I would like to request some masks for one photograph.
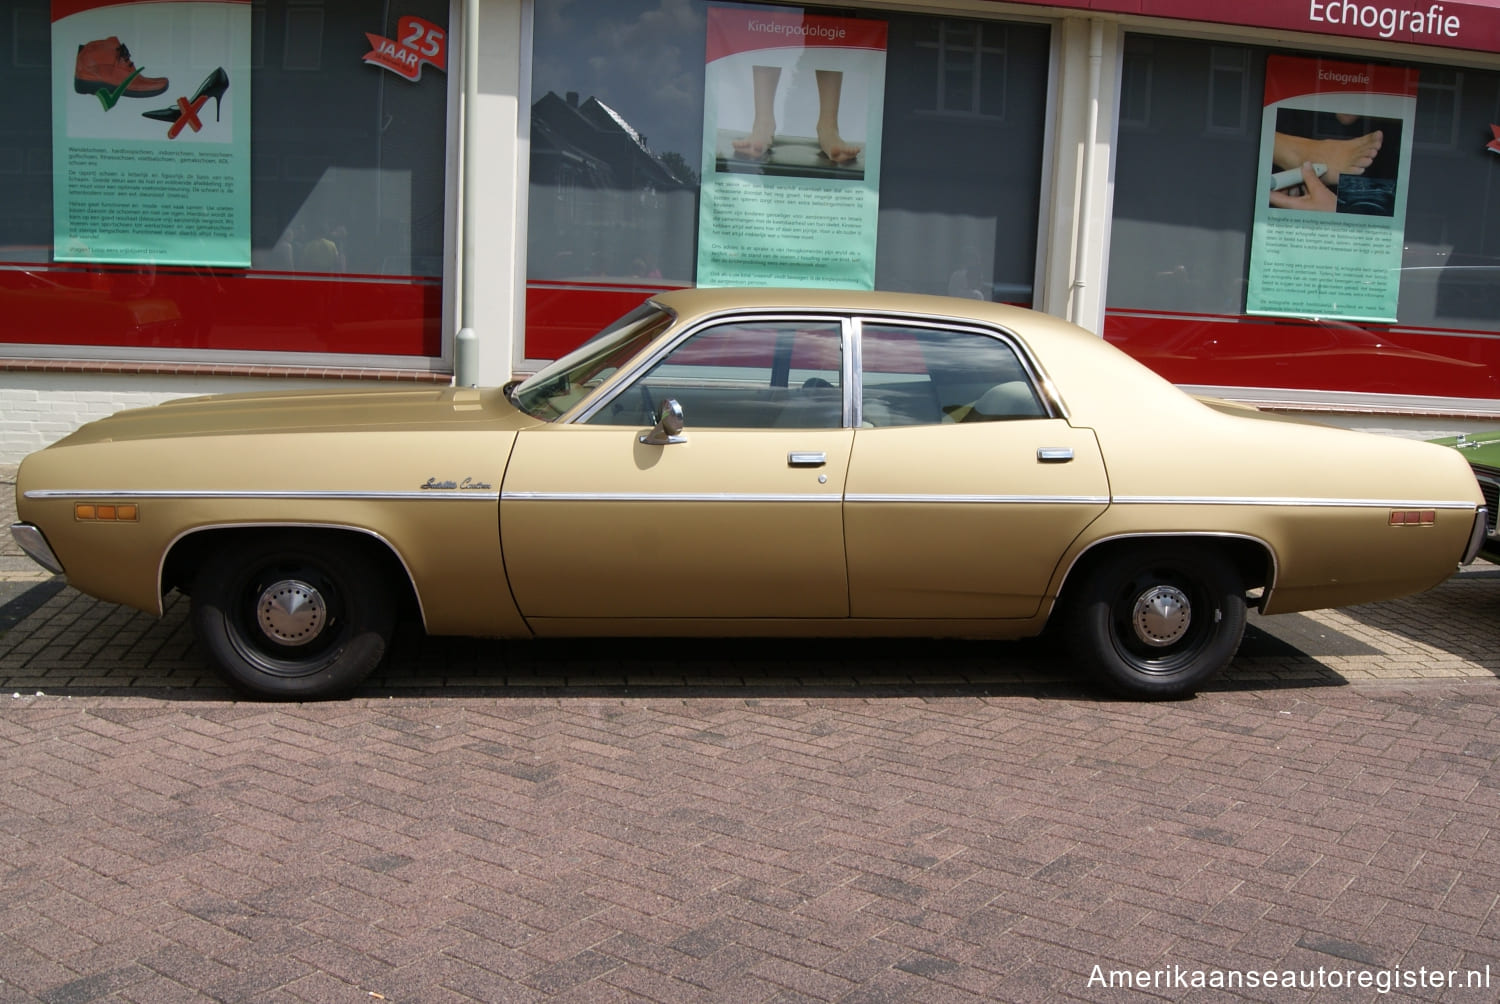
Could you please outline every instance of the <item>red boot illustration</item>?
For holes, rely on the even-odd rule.
[[[167,77],[145,77],[132,61],[128,48],[113,36],[79,46],[76,62],[74,86],[77,93],[96,95],[107,112],[123,97],[142,98],[159,95],[165,92],[169,84]]]

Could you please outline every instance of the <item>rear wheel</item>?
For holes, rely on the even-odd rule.
[[[1081,572],[1087,577],[1077,585],[1068,610],[1066,627],[1070,652],[1096,679],[1115,691],[1133,696],[1168,697],[1187,695],[1230,663],[1238,647],[1245,627],[1246,609],[1242,580],[1231,563],[1211,548],[1175,543],[1138,543],[1112,552]]]
[[[396,603],[377,563],[363,551],[336,537],[290,532],[268,537],[247,537],[210,556],[201,567],[192,588],[191,618],[198,638],[227,677],[239,687],[255,695],[280,698],[318,698],[339,695],[358,685],[383,659],[392,631]]]

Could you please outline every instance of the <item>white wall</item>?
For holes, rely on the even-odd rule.
[[[310,380],[265,380],[213,377],[140,376],[127,374],[0,372],[0,465],[18,463],[27,454],[50,444],[83,424],[124,409],[149,406],[170,399],[212,393],[276,390],[305,387],[329,387],[329,382]],[[369,385],[365,382],[339,381],[336,386]]]

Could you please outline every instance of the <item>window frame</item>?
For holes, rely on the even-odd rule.
[[[581,403],[573,412],[558,419],[559,424],[590,424],[590,419],[621,395],[631,391],[638,379],[691,337],[707,329],[741,321],[754,323],[781,322],[836,323],[841,325],[843,428],[860,431],[862,422],[863,374],[862,332],[865,325],[884,325],[977,335],[997,340],[1013,352],[1045,413],[1032,420],[1067,419],[1068,412],[1050,379],[1039,365],[1022,337],[1007,328],[927,315],[869,312],[766,309],[725,311],[697,319],[612,378],[596,397]],[[922,426],[901,426],[888,428],[916,428]]]
[[[855,407],[850,417],[853,428],[860,429],[863,422],[863,334],[866,325],[923,329],[949,333],[967,334],[990,338],[1009,348],[1022,368],[1024,375],[1045,413],[1028,420],[1042,420],[1067,417],[1050,379],[1045,377],[1021,338],[1009,330],[970,323],[951,323],[932,317],[905,317],[898,315],[863,314],[854,318],[856,353],[859,364],[855,377]],[[882,427],[907,429],[929,427],[923,423]]]
[[[560,420],[566,424],[591,424],[590,420],[619,397],[633,390],[637,381],[688,340],[698,334],[728,324],[746,322],[766,324],[779,322],[837,324],[840,331],[842,410],[843,420],[839,428],[849,427],[851,385],[855,372],[852,368],[851,356],[852,326],[847,314],[839,312],[784,310],[732,311],[708,316],[690,324],[614,378],[595,400],[584,403],[581,410]]]

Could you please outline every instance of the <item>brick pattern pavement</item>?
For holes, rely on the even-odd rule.
[[[1490,973],[1491,987],[1406,993],[1397,1000],[1495,1001],[1500,983],[1500,685],[1461,683],[1228,690],[1177,704],[1103,703],[1075,693],[929,696],[396,698],[275,706],[204,699],[8,697],[0,722],[0,998],[7,1001],[174,1000],[412,1001],[1119,1001],[1129,996],[1091,983],[1095,965],[1108,969],[1473,970]],[[1246,1000],[1379,1000],[1378,993],[1275,991],[1241,993]],[[1161,986],[1157,1000],[1210,1000],[1214,995]]]

